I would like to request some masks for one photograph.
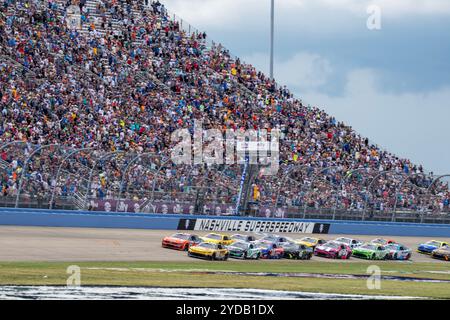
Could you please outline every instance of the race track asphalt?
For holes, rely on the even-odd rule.
[[[0,262],[14,261],[111,261],[197,261],[188,257],[186,253],[162,248],[161,243],[162,238],[175,232],[171,231],[122,229],[59,228],[49,227],[34,227],[0,226]],[[418,244],[432,239],[430,238],[418,237],[362,236],[348,236],[361,240],[368,241],[378,237],[395,240],[414,250],[411,261],[424,262],[449,263],[433,259],[429,256],[414,252]],[[334,239],[341,235],[323,235],[323,239]],[[359,259],[353,258],[349,260],[343,260],[342,263],[350,263],[354,261],[366,261]],[[307,237],[307,234],[291,235],[288,236],[295,238]],[[318,261],[336,261],[329,259],[312,257]],[[439,240],[450,242],[450,238],[438,239]],[[195,232],[200,235],[206,232]]]

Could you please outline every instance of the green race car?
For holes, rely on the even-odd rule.
[[[389,258],[389,250],[387,249],[383,246],[378,244],[372,243],[366,243],[362,245],[353,249],[352,256],[365,259],[374,260],[385,260]]]
[[[261,251],[252,243],[250,243],[242,241],[237,241],[232,244],[226,247],[229,251],[229,256],[230,258],[241,259],[255,259],[255,260],[259,259],[261,255]]]

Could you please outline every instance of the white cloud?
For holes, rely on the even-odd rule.
[[[438,15],[450,15],[450,0],[444,0],[276,0],[277,17],[283,16],[283,23],[300,16],[308,21],[314,22],[318,25],[326,24],[328,20],[334,20],[333,14],[342,15],[344,11],[358,17],[367,17],[366,9],[373,4],[380,7],[383,15],[397,17],[407,15]],[[261,18],[268,16],[270,4],[269,0],[171,0],[161,0],[169,10],[189,22],[206,27],[216,26],[225,29],[237,29],[235,22],[239,22],[239,27],[247,25],[262,24]]]
[[[401,157],[411,159],[414,163],[425,165],[427,169],[436,173],[450,173],[450,146],[448,124],[450,117],[450,109],[447,104],[450,99],[450,86],[425,93],[408,92],[399,94],[382,92],[377,86],[383,81],[375,69],[359,69],[353,70],[348,73],[344,90],[340,96],[333,96],[326,94],[321,91],[322,86],[326,86],[332,76],[333,70],[331,63],[326,59],[315,53],[299,52],[285,60],[275,62],[275,77],[280,84],[286,84],[301,99],[306,103],[322,108],[339,120],[354,127],[357,132],[370,138],[375,143]],[[245,62],[250,63],[268,75],[269,60],[268,55],[259,53],[242,58]]]
[[[378,83],[383,83],[374,69],[362,69],[350,71],[339,71],[347,76],[345,89],[339,97],[325,94],[322,88],[330,87],[331,81],[341,81],[339,77],[333,77],[346,61],[337,61],[335,65],[331,65],[328,60],[314,53],[306,52],[303,40],[305,34],[311,39],[318,39],[318,43],[327,39],[343,39],[347,44],[349,38],[367,37],[381,34],[367,31],[366,21],[369,16],[366,10],[369,5],[380,5],[383,32],[389,32],[389,24],[385,24],[385,20],[400,20],[407,33],[410,25],[423,18],[446,16],[450,15],[450,0],[276,0],[276,39],[289,39],[290,44],[284,46],[283,56],[290,55],[285,59],[280,61],[280,52],[276,52],[275,75],[279,83],[285,84],[306,102],[321,106],[340,120],[355,127],[356,131],[372,139],[400,156],[408,157],[416,163],[421,163],[437,173],[450,172],[450,152],[448,122],[450,118],[450,86],[423,93],[412,92],[399,94],[384,92],[376,87]],[[236,47],[228,47],[232,52],[239,51],[247,53],[264,51],[269,29],[268,25],[270,4],[269,0],[160,0],[174,13],[210,34],[220,42],[227,41]],[[267,74],[269,62],[267,54],[255,53],[242,58]],[[348,58],[360,63],[355,64],[377,67],[373,57],[366,58],[369,62],[361,63],[360,51],[356,48],[349,48]],[[326,55],[332,59],[332,50]],[[230,41],[230,35],[236,39]],[[316,50],[321,50],[316,43]]]
[[[446,0],[316,0],[319,4],[321,6],[328,9],[333,9],[346,10],[358,15],[364,15],[367,7],[374,5],[379,6],[384,14],[399,16],[399,15],[412,14],[420,15],[429,14],[450,14],[450,1]],[[308,0],[303,1],[310,2]]]
[[[450,109],[447,104],[450,99],[450,86],[425,93],[418,93],[412,92],[400,94],[385,93],[376,88],[379,79],[375,70],[367,69],[352,70],[348,75],[346,87],[342,96],[333,97],[314,90],[304,93],[301,98],[307,103],[320,107],[339,120],[353,126],[356,131],[363,135],[373,139],[372,143],[377,143],[401,157],[409,158],[415,163],[425,165],[427,169],[436,173],[450,173],[450,146],[448,124],[450,117]]]

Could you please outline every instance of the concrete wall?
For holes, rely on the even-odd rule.
[[[252,226],[252,231],[263,231],[294,230],[299,233],[306,232],[336,234],[410,236],[439,237],[450,237],[450,225],[401,223],[358,221],[307,220],[295,219],[275,219],[232,217],[217,217],[182,215],[166,215],[96,212],[89,212],[54,210],[24,209],[0,208],[0,225],[38,226],[61,227],[117,228],[144,229],[173,230],[181,229],[188,230],[240,231],[239,226],[243,225]],[[216,223],[209,229],[199,229],[199,221],[208,222],[210,220]],[[289,228],[286,223],[294,227]],[[280,225],[285,228],[280,229]]]

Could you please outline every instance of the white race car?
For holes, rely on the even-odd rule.
[[[360,246],[364,243],[363,242],[355,239],[343,237],[340,237],[334,240],[336,242],[345,244],[351,247],[352,249]]]

